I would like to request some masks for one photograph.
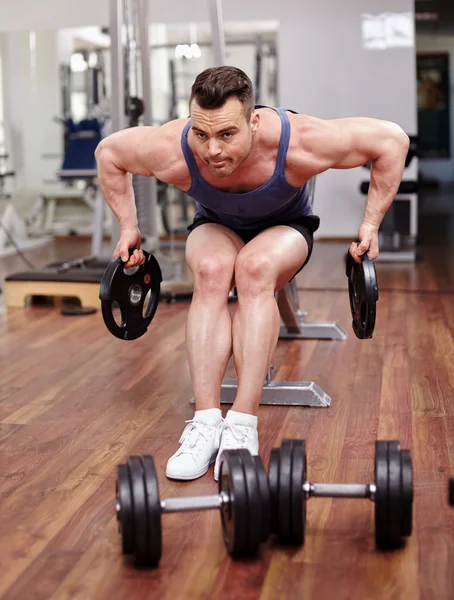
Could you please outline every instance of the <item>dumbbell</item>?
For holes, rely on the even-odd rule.
[[[375,441],[375,482],[367,484],[316,483],[307,481],[307,466],[304,440],[284,440],[279,448],[275,448],[271,451],[268,475],[271,498],[271,532],[277,535],[281,543],[292,545],[302,545],[304,541],[306,520],[306,500],[312,497],[368,498],[375,503],[375,539],[377,547],[382,549],[400,547],[405,537],[411,535],[412,527],[413,485],[411,454],[409,450],[401,450],[398,441]]]
[[[220,510],[224,541],[229,554],[235,557],[251,556],[257,553],[261,543],[268,539],[270,532],[270,498],[267,475],[262,460],[257,456],[253,456],[246,450],[224,450],[220,460],[219,493],[214,495],[160,499],[156,470],[152,456],[133,456],[128,458],[126,464],[117,465],[116,498],[116,511],[123,554],[132,556],[135,564],[143,566],[158,566],[162,553],[162,537],[161,514],[166,513],[216,509]]]

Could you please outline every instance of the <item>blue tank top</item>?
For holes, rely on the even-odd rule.
[[[193,154],[187,140],[188,133],[191,126],[191,120],[187,123],[182,133],[181,142],[183,153],[192,178],[191,186],[187,193],[196,202],[197,210],[194,218],[207,217],[214,222],[236,229],[247,229],[264,228],[274,225],[282,224],[291,220],[312,214],[308,183],[299,188],[292,187],[285,179],[285,168],[286,158],[290,137],[290,123],[285,109],[270,107],[280,115],[282,125],[275,169],[273,174],[267,182],[256,189],[246,193],[233,193],[222,191],[210,185],[201,177]]]

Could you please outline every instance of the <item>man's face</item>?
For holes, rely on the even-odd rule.
[[[194,148],[201,159],[207,166],[214,177],[229,177],[235,170],[249,155],[252,145],[252,138],[257,128],[259,117],[254,112],[249,123],[244,113],[242,103],[235,97],[230,97],[222,107],[215,109],[202,109],[194,99],[191,105],[191,113],[192,129],[194,136]]]

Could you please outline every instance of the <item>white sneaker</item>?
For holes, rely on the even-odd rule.
[[[200,415],[199,413],[205,413],[209,411],[197,411],[192,420],[186,421],[187,424],[179,440],[180,446],[176,453],[172,455],[168,461],[166,469],[166,476],[171,479],[186,480],[191,480],[200,477],[206,473],[209,467],[215,460],[218,448],[218,440],[217,431],[222,421],[222,412],[218,409],[208,409],[211,413],[210,417]],[[218,411],[218,414],[211,416],[214,411]]]
[[[245,448],[253,455],[258,455],[259,448],[257,426],[257,417],[243,413],[239,413],[229,410],[225,419],[218,428],[218,436],[220,440],[218,444],[219,448],[214,470],[214,479],[218,482],[220,463],[220,458],[223,451],[227,449],[234,449]]]

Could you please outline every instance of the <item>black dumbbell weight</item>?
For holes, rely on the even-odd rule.
[[[132,456],[123,464],[117,466],[116,498],[116,509],[123,554],[132,556],[135,564],[145,566],[157,566],[161,558],[162,550],[162,532],[161,517],[163,513],[217,509],[220,510],[224,541],[229,554],[235,557],[251,556],[257,553],[261,543],[266,541],[269,535],[270,505],[268,480],[263,463],[258,456],[254,457],[246,450],[225,450],[221,457],[219,480],[219,494],[204,496],[160,499],[158,483],[154,462],[152,456]]]
[[[303,440],[284,440],[279,449],[273,449],[270,456],[269,477],[272,516],[271,521],[273,533],[277,534],[279,541],[285,544],[300,545],[304,543],[304,537],[306,521],[306,501],[312,497],[367,498],[375,502],[375,537],[377,548],[396,548],[402,545],[404,538],[411,535],[412,522],[413,489],[411,456],[409,450],[401,450],[398,441],[376,441],[375,482],[367,484],[312,483],[306,480],[306,461],[305,444]]]

